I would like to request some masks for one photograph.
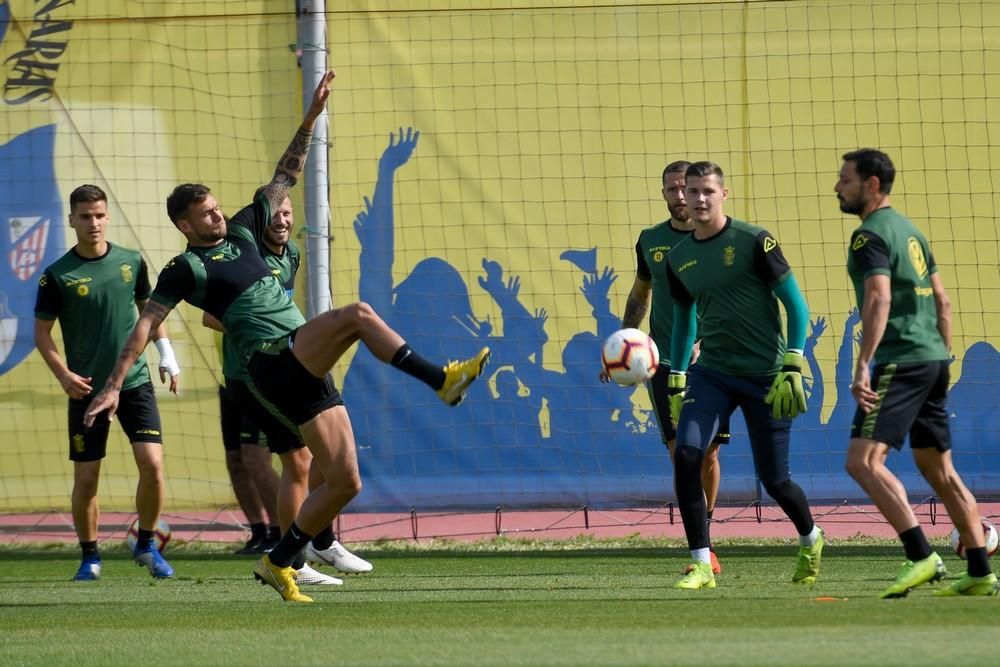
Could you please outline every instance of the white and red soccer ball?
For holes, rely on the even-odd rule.
[[[1000,536],[995,526],[988,519],[980,517],[984,534],[986,548],[988,556],[993,556],[997,551],[1000,546]],[[966,558],[966,549],[962,541],[957,528],[954,528],[951,534],[951,544],[955,553],[962,558]]]
[[[154,531],[153,544],[162,555],[171,540],[171,530],[168,524],[161,517],[158,521]],[[139,521],[137,517],[131,524],[128,529],[126,537],[126,541],[130,550],[134,551],[138,539]]]
[[[646,381],[654,375],[659,365],[659,352],[655,343],[646,333],[634,328],[625,328],[612,333],[604,343],[602,351],[602,361],[605,370],[613,381],[622,386],[632,386]]]

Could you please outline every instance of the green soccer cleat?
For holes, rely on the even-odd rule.
[[[467,389],[472,382],[481,375],[491,356],[489,347],[484,347],[474,357],[461,361],[451,361],[444,367],[445,377],[444,385],[436,392],[443,402],[450,406],[458,406],[465,398]]]
[[[942,597],[951,596],[997,596],[1000,589],[1000,582],[994,573],[981,577],[973,577],[966,573],[959,580],[948,586],[934,592],[933,595]]]
[[[296,571],[290,567],[279,567],[273,564],[268,555],[264,555],[255,565],[253,569],[254,577],[264,585],[269,585],[277,591],[285,601],[312,603],[313,599],[301,593],[296,585]]]
[[[908,561],[903,565],[894,582],[879,595],[881,599],[899,598],[904,597],[914,588],[926,583],[940,580],[946,573],[945,565],[939,555],[935,552],[926,558],[918,561]]]
[[[712,588],[716,588],[716,583],[711,564],[703,562],[695,562],[690,565],[687,570],[687,574],[681,579],[675,583],[673,587],[677,589],[689,589]]]
[[[820,529],[816,541],[810,546],[800,546],[799,551],[797,564],[795,572],[792,578],[793,583],[807,584],[809,585],[814,584],[818,576],[821,560],[822,553],[825,543],[824,531]]]

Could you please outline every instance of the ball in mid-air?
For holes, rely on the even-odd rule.
[[[602,360],[604,368],[612,380],[621,386],[632,386],[646,381],[654,375],[659,365],[659,352],[655,343],[646,333],[634,328],[625,328],[612,333],[604,343],[602,351]]]

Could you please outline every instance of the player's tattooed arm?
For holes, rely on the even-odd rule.
[[[127,373],[146,346],[152,332],[159,327],[171,309],[151,300],[147,301],[133,330],[126,342],[104,387],[92,401],[84,417],[84,425],[89,428],[94,424],[98,415],[104,413],[109,421],[113,418],[117,410],[120,392]]]
[[[272,209],[277,209],[288,195],[290,189],[296,185],[301,177],[312,142],[314,124],[325,109],[330,92],[330,84],[336,75],[332,70],[323,74],[315,91],[311,104],[304,117],[291,142],[279,160],[272,181],[264,188]]]
[[[643,281],[637,279],[634,283],[626,302],[625,312],[622,319],[622,324],[623,328],[638,328],[648,312],[649,307],[650,283]]]

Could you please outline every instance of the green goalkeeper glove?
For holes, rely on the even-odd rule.
[[[668,395],[670,414],[675,429],[679,422],[679,418],[683,402],[686,389],[686,373],[677,371],[671,371],[668,376]]]
[[[803,355],[788,351],[784,356],[782,368],[773,380],[771,387],[765,399],[765,403],[772,406],[772,414],[775,419],[780,419],[790,417],[794,418],[800,413],[806,411],[806,402],[802,380],[802,368],[804,361]]]

